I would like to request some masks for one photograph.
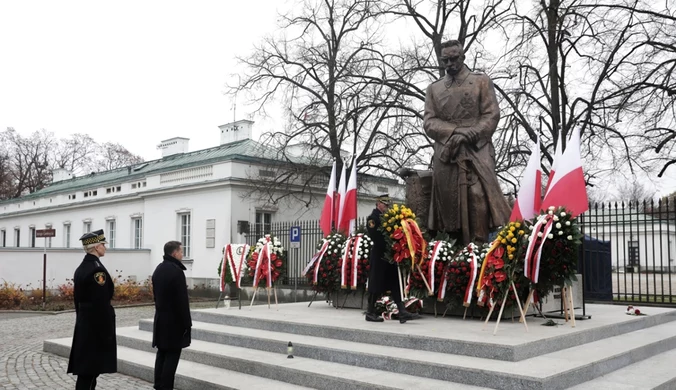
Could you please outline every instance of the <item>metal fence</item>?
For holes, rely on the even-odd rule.
[[[582,229],[585,236],[582,257],[582,269],[588,301],[609,301],[635,303],[676,304],[676,209],[673,199],[662,201],[638,201],[592,204],[590,210],[579,217]]]
[[[604,203],[590,205],[590,210],[578,217],[585,238],[580,253],[579,273],[583,274],[583,288],[586,302],[614,302],[668,304],[676,304],[676,208],[673,200],[655,202],[653,201]],[[287,273],[281,280],[281,285],[302,286],[309,283],[301,272],[314,253],[323,236],[317,220],[288,222],[275,222],[270,225],[270,233],[278,238],[286,249],[289,262]],[[301,227],[300,248],[290,250],[290,229],[295,226]],[[249,236],[247,240],[250,245],[254,245],[258,237]],[[360,218],[357,225],[365,225],[365,218]]]

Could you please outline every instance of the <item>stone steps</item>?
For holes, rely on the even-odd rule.
[[[676,372],[674,372],[674,361],[676,361],[676,350],[670,350],[670,351],[655,355],[637,363],[632,364],[614,372],[570,388],[570,390],[642,390],[646,389],[661,390],[671,390],[676,389]]]
[[[175,380],[175,388],[185,390],[236,390],[240,389],[263,390],[273,389],[278,390],[301,390],[310,388],[287,383],[215,367],[186,360],[182,358],[177,369]],[[117,351],[118,357],[118,372],[142,379],[152,384],[154,376],[155,353],[118,345]],[[63,338],[65,339],[49,340],[44,342],[44,351],[65,357],[69,356],[72,338]]]
[[[560,326],[543,327],[544,319],[529,317],[529,333],[519,321],[502,320],[498,334],[493,336],[493,321],[485,331],[480,321],[426,316],[422,319],[401,324],[394,320],[381,323],[366,322],[359,310],[337,310],[322,304],[308,308],[306,303],[268,307],[193,310],[192,346],[183,351],[179,368],[182,380],[180,388],[267,388],[291,388],[344,389],[501,389],[553,390],[570,388],[600,390],[605,388],[637,390],[626,378],[629,373],[647,378],[645,383],[662,390],[676,387],[675,375],[668,374],[668,365],[676,355],[676,309],[648,308],[649,316],[626,316],[622,307],[607,305],[588,305],[588,311],[594,315],[593,320],[581,321],[573,328],[559,320]],[[155,351],[151,348],[152,320],[141,320],[138,327],[118,328],[118,341],[121,372],[148,380],[152,378]],[[45,342],[45,350],[67,357],[70,339]],[[234,377],[222,385],[216,380],[211,382],[199,375],[189,378],[191,364],[217,378]],[[288,341],[294,344],[294,359],[286,358]]]
[[[622,318],[626,321],[598,325],[593,322],[588,322],[578,321],[578,328],[562,327],[552,332],[552,337],[536,337],[524,332],[524,328],[505,320],[497,337],[490,336],[489,329],[493,328],[494,322],[490,322],[487,330],[477,335],[476,330],[481,328],[481,323],[475,320],[461,321],[424,316],[422,320],[409,322],[402,327],[397,323],[367,323],[351,309],[346,311],[354,314],[345,320],[337,316],[343,314],[345,310],[337,310],[332,314],[330,309],[324,318],[309,319],[283,318],[283,313],[272,311],[263,314],[270,318],[249,315],[246,309],[239,311],[227,311],[212,309],[205,309],[191,312],[193,321],[301,335],[427,351],[509,361],[519,361],[579,345],[671,322],[676,320],[676,311],[670,310],[643,317]],[[418,330],[425,321],[439,323],[439,328]],[[459,337],[448,337],[450,327],[458,329]],[[451,323],[448,329],[442,326]]]
[[[181,359],[234,371],[312,388],[341,390],[346,389],[360,390],[377,389],[383,390],[398,389],[426,389],[433,390],[452,387],[461,390],[480,389],[481,387],[463,385],[444,381],[382,371],[361,367],[358,363],[354,365],[341,364],[299,357],[288,359],[286,353],[282,354],[268,351],[231,346],[197,340],[193,340],[191,346],[183,350]],[[143,351],[151,352],[152,333],[134,328],[119,328],[117,336],[118,344],[130,348],[137,348]]]
[[[288,341],[293,341],[295,357],[310,359],[379,370],[477,386],[510,389],[563,389],[640,361],[654,354],[676,348],[676,324],[672,322],[611,337],[516,362],[505,361],[362,343],[279,332],[256,330],[194,321],[192,331],[193,339],[218,344],[234,346],[238,349],[266,351],[285,355]],[[148,336],[152,328],[152,322],[143,320],[139,323],[140,332],[133,333],[135,337]],[[139,340],[131,339],[126,342],[136,344]],[[490,348],[478,344],[476,348]]]

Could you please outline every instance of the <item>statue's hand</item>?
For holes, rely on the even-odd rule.
[[[448,141],[445,145],[443,150],[440,156],[440,160],[445,163],[449,162],[451,158],[455,157],[459,150],[460,144],[467,141],[467,138],[462,134],[454,134]]]
[[[457,128],[454,133],[454,134],[458,134],[464,136],[468,143],[475,143],[477,142],[479,138],[479,134],[477,130],[475,128],[471,127],[460,127],[462,128]]]

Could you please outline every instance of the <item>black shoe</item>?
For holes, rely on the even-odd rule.
[[[365,317],[366,321],[371,322],[384,322],[384,320],[383,318],[372,313],[366,313]]]
[[[410,320],[420,319],[421,317],[419,314],[415,313],[411,313],[407,311],[403,311],[398,313],[399,320],[402,324]]]

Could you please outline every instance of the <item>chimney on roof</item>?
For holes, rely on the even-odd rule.
[[[52,183],[54,183],[62,181],[67,180],[73,177],[72,172],[64,168],[58,168],[53,170],[52,171]]]
[[[220,144],[222,145],[230,143],[247,139],[251,139],[252,135],[252,126],[255,121],[245,120],[240,120],[233,122],[229,123],[219,126],[221,138]]]
[[[162,141],[157,147],[158,149],[162,150],[162,158],[169,156],[177,154],[188,153],[189,138],[177,137],[176,137]]]

